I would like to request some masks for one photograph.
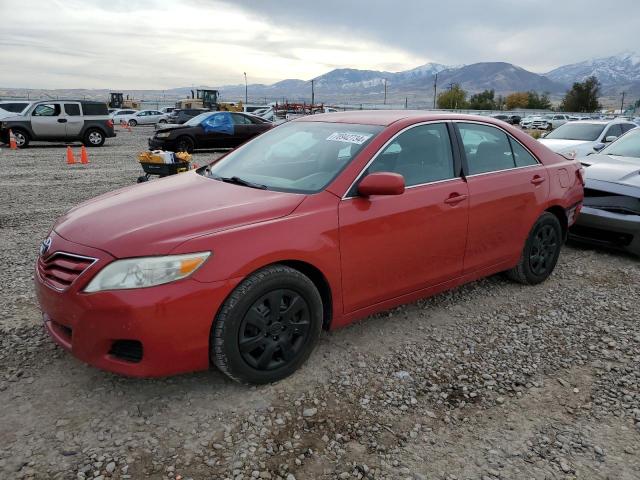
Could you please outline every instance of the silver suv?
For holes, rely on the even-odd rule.
[[[100,102],[77,100],[35,101],[23,114],[0,119],[0,142],[9,143],[9,130],[13,133],[16,139],[17,146],[21,148],[27,147],[30,141],[62,141],[66,142],[79,141],[89,147],[95,147],[102,146],[107,138],[116,136],[111,118],[108,113],[107,104]]]

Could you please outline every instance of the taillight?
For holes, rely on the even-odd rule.
[[[585,185],[585,171],[584,167],[580,166],[576,171],[576,175],[578,178],[578,179],[584,188]]]
[[[108,120],[107,121],[107,126],[111,128],[115,125],[114,124],[112,120],[110,119]]]

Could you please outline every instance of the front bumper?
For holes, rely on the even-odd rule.
[[[640,256],[640,215],[632,215],[616,213],[591,207],[583,206],[575,224],[569,231],[569,237],[574,240],[630,252]]]
[[[64,291],[54,289],[43,279],[36,268],[35,281],[36,294],[42,311],[45,329],[56,343],[84,362],[101,369],[128,376],[141,377],[163,376],[209,368],[209,339],[212,323],[218,309],[233,288],[232,283],[226,281],[207,283],[189,279],[149,288],[99,292],[88,294],[82,291],[90,279],[113,258],[104,252],[67,241],[53,233],[52,251],[67,252],[97,258],[96,263],[91,266]],[[130,356],[122,355],[121,345],[139,345],[140,357],[132,361]]]
[[[160,150],[173,151],[175,148],[175,141],[168,139],[161,139],[153,137],[148,139],[149,150]]]

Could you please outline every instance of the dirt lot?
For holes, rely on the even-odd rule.
[[[322,335],[319,347],[299,373],[277,384],[255,388],[233,384],[214,370],[159,380],[138,380],[119,377],[88,367],[53,345],[43,333],[30,279],[38,246],[57,217],[74,204],[108,190],[133,183],[140,172],[133,155],[143,149],[151,128],[137,127],[133,133],[121,132],[103,148],[90,150],[90,166],[66,166],[64,145],[36,145],[18,153],[0,147],[0,247],[2,292],[0,310],[0,478],[229,479],[397,478],[404,479],[640,479],[640,319],[638,314],[640,262],[632,257],[573,246],[564,248],[556,273],[543,285],[525,288],[497,276],[369,319],[345,329]],[[210,152],[196,155],[198,162],[214,156]]]

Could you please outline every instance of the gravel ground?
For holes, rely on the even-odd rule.
[[[35,145],[21,152],[0,148],[0,200],[5,207],[0,217],[2,303],[0,309],[0,478],[155,479],[451,479],[640,479],[640,327],[638,311],[640,262],[632,257],[573,246],[564,248],[556,272],[545,284],[525,288],[497,276],[374,317],[339,331],[323,334],[319,345],[305,366],[293,376],[272,386],[248,387],[231,383],[215,370],[157,380],[129,379],[102,372],[78,362],[44,336],[30,281],[37,248],[56,218],[74,204],[108,190],[133,183],[140,170],[134,159],[152,129],[139,127],[107,141],[106,147],[89,150],[91,165],[65,166],[63,145]],[[213,158],[213,152],[196,155],[197,161]]]

